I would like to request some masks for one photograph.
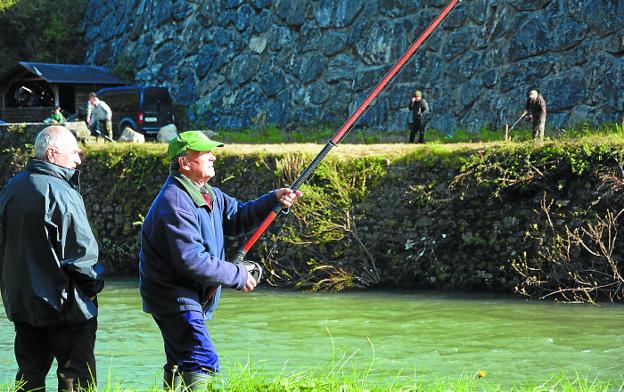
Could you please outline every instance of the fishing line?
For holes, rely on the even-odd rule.
[[[388,72],[366,97],[310,163],[305,168],[290,187],[295,192],[312,174],[331,149],[337,146],[340,141],[361,119],[362,115],[367,113],[389,86],[404,69],[408,64],[413,56],[421,50],[423,45],[428,42],[431,34],[437,30],[439,26],[461,0],[451,0],[450,2],[401,56]],[[237,252],[232,261],[235,263],[243,262],[245,256],[251,248],[283,210],[281,203],[277,202],[274,207],[247,241]]]
[[[379,100],[384,98],[388,95],[390,86],[399,78],[404,71],[414,60],[416,56],[429,42],[434,34],[440,27],[442,23],[440,23],[434,27],[434,28],[419,47],[414,52],[411,56],[390,79],[388,83],[386,84],[375,98],[367,107],[351,126],[347,132],[345,132],[344,136],[348,135],[362,120],[372,108],[376,105]],[[272,258],[272,257],[277,247],[277,239],[275,239],[267,256],[267,260],[277,261]],[[287,216],[281,219],[280,227],[275,235],[276,238],[280,236],[283,230],[289,214],[286,214]],[[355,111],[363,103],[363,99],[353,112],[349,113],[349,117],[351,117]],[[454,9],[448,14],[450,15]],[[389,68],[393,68],[391,64]],[[389,71],[387,71],[385,75],[387,75]]]

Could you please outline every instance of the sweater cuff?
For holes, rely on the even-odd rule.
[[[244,264],[242,263],[238,263],[240,264],[234,264],[238,270],[238,274],[243,278],[238,284],[232,287],[236,289],[237,290],[241,290],[245,285],[248,279],[248,272]]]

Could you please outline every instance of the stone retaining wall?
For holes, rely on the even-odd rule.
[[[339,126],[385,74],[402,53],[446,5],[447,0],[206,0],[178,1],[120,0],[104,1],[90,0],[83,26],[87,48],[86,63],[114,67],[120,59],[136,69],[137,84],[168,86],[176,102],[187,107],[192,123],[211,128],[240,128],[269,124],[301,128],[322,125]],[[624,15],[624,2],[617,0],[501,0],[474,0],[462,2],[363,119],[360,126],[388,129],[406,128],[409,98],[415,89],[422,89],[434,112],[429,126],[440,130],[498,128],[511,123],[520,115],[528,89],[540,89],[549,104],[549,127],[562,127],[585,121],[597,123],[619,121],[624,100],[624,25],[619,16]]]

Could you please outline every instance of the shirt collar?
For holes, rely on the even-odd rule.
[[[194,183],[185,175],[175,170],[170,171],[170,176],[179,182],[192,199],[197,206],[201,207],[205,206],[210,208],[204,199],[203,194],[209,194],[214,202],[214,192],[212,189],[212,187],[207,184],[201,187],[199,187]]]
[[[36,173],[51,175],[62,179],[66,181],[74,188],[79,190],[79,179],[80,171],[76,169],[73,169],[60,166],[47,161],[35,158],[31,158],[26,166],[26,170]]]

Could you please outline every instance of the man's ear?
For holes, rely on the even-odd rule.
[[[179,166],[185,170],[189,170],[190,168],[188,161],[185,156],[181,156],[177,158]]]
[[[52,148],[50,147],[48,147],[45,152],[45,160],[49,162],[54,163],[54,152]]]

